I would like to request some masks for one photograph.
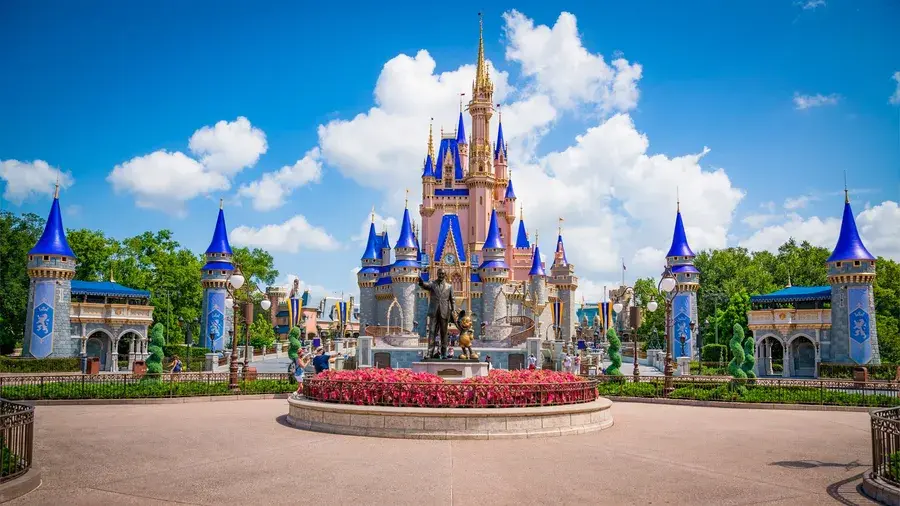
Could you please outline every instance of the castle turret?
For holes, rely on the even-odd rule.
[[[277,319],[277,315],[279,308],[285,301],[288,295],[287,291],[284,287],[276,286],[270,286],[266,288],[266,296],[270,303],[269,314],[270,322],[273,327],[276,326]]]
[[[360,332],[364,329],[366,325],[377,325],[375,311],[376,307],[375,290],[375,285],[378,279],[379,269],[379,237],[376,233],[374,221],[374,209],[372,215],[372,220],[370,224],[366,247],[361,259],[361,268],[357,274],[358,284],[360,291]]]
[[[57,184],[53,200],[43,233],[36,244],[28,253],[27,271],[30,280],[23,347],[23,355],[38,358],[76,356],[80,351],[83,357],[85,351],[70,335],[71,280],[75,277],[76,258],[67,241],[61,215],[59,201],[59,185]]]
[[[680,357],[691,357],[699,354],[690,327],[691,322],[698,323],[697,293],[700,285],[700,271],[692,264],[695,256],[688,243],[680,210],[680,201],[677,205],[677,211],[672,243],[667,255],[667,265],[671,268],[676,280],[676,286],[673,292],[672,313],[672,320],[668,323],[673,355],[676,359]]]
[[[390,274],[393,296],[398,301],[402,315],[402,329],[406,332],[413,332],[418,280],[420,276],[421,268],[418,258],[418,250],[415,237],[407,208],[404,212],[398,239],[394,249],[395,255],[395,260],[390,269]]]
[[[822,339],[821,360],[832,362],[854,362],[861,365],[868,364],[876,365],[880,363],[873,286],[876,274],[876,259],[866,248],[859,234],[851,207],[847,190],[845,188],[845,200],[840,234],[836,246],[827,261],[828,279],[831,289],[831,328],[828,340]]]
[[[432,126],[430,124],[427,151],[424,164],[422,178],[423,189],[422,196],[422,202],[420,205],[420,215],[426,218],[431,216],[435,210],[435,205],[434,198],[437,175],[435,171],[435,158],[433,136]],[[428,230],[426,229],[428,220],[423,220],[423,233],[427,234]]]
[[[206,263],[202,268],[201,275],[201,283],[203,287],[203,294],[201,318],[201,326],[202,334],[200,340],[201,345],[213,351],[219,351],[224,350],[229,333],[233,329],[232,318],[233,308],[226,306],[227,291],[226,284],[234,269],[232,259],[233,253],[229,243],[225,222],[223,206],[220,199],[220,206],[211,242],[205,253]]]
[[[569,342],[574,334],[577,321],[575,302],[575,294],[578,284],[578,279],[574,272],[574,266],[567,261],[564,245],[560,227],[554,259],[551,269],[551,283],[557,288],[557,296],[562,305],[561,310],[559,339]]]
[[[501,295],[504,286],[509,278],[509,267],[505,259],[505,246],[500,233],[497,212],[492,210],[488,229],[489,231],[482,248],[483,260],[479,268],[479,276],[482,283],[483,314],[483,321],[489,324],[507,316],[507,311],[505,294]],[[489,336],[494,339],[503,339],[504,335]]]
[[[486,60],[484,54],[483,23],[480,19],[480,29],[476,75],[472,90],[472,97],[467,107],[472,119],[472,130],[471,141],[468,147],[468,171],[465,182],[469,192],[469,220],[471,230],[469,247],[473,251],[478,251],[483,246],[479,238],[486,237],[489,212],[493,210],[498,199],[497,184],[492,165],[492,145],[490,139],[490,122],[493,112],[493,85],[490,79]]]

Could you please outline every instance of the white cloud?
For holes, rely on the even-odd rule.
[[[779,224],[768,226],[756,231],[749,237],[740,241],[739,245],[753,251],[767,251],[776,252],[781,245],[792,238],[798,241],[807,241],[814,245],[829,248],[833,248],[836,243],[841,223],[840,217],[831,217],[823,219],[816,216],[805,218],[796,213],[788,214],[787,221]]]
[[[395,241],[399,236],[399,219],[392,217],[385,217],[375,212],[374,217],[375,231],[379,233],[386,230],[390,239]],[[351,236],[351,240],[359,246],[365,246],[367,241],[370,225],[373,221],[371,213],[361,223],[357,234]],[[413,213],[411,213],[411,219],[416,220],[417,216],[413,219]]]
[[[880,204],[863,211],[857,216],[857,224],[861,235],[868,250],[874,255],[889,258],[900,261],[900,207],[896,201],[885,201]]]
[[[176,214],[184,214],[184,202],[200,195],[219,190],[227,190],[230,186],[228,179],[222,174],[209,171],[199,162],[181,152],[169,152],[161,150],[146,155],[137,157],[115,166],[107,177],[116,192],[130,192],[135,194],[136,203],[139,207],[152,208]]]
[[[808,0],[802,3],[802,10],[813,10],[819,7],[825,7],[826,5],[825,0]]]
[[[234,122],[218,121],[213,127],[205,126],[194,132],[189,141],[189,148],[210,171],[221,173],[227,176],[233,176],[244,168],[254,166],[261,155],[265,153],[268,149],[265,132],[253,126],[246,117],[240,116]]]
[[[16,204],[20,204],[32,196],[42,195],[53,196],[55,185],[58,179],[61,188],[65,189],[71,186],[75,180],[70,172],[64,172],[58,168],[50,166],[45,160],[35,160],[31,162],[24,162],[13,159],[0,161],[0,178],[6,182],[3,198]]]
[[[265,173],[260,179],[244,185],[239,190],[239,196],[251,199],[253,208],[259,211],[268,211],[281,207],[294,190],[310,183],[321,181],[322,165],[318,147],[309,151],[299,160],[292,165],[283,167],[277,171]]]
[[[817,107],[835,105],[839,102],[840,96],[834,93],[827,95],[818,94],[812,95],[805,95],[795,92],[793,99],[796,110],[804,110]]]
[[[898,71],[893,74],[892,78],[896,83],[896,89],[892,95],[889,99],[889,103],[896,105],[900,105],[900,71]]]
[[[242,246],[259,247],[272,252],[282,252],[295,253],[302,249],[329,251],[338,249],[340,245],[337,240],[322,228],[311,225],[304,216],[299,214],[280,224],[271,224],[258,228],[246,226],[240,226],[231,231],[230,238],[234,244]]]
[[[518,11],[514,10],[503,15],[506,26],[505,30],[507,38],[506,59],[521,64],[522,74],[534,78],[537,92],[551,95],[555,104],[566,109],[580,103],[592,104],[601,112],[626,111],[636,107],[639,94],[637,84],[643,71],[640,64],[632,64],[620,57],[608,64],[602,55],[591,53],[582,45],[575,16],[567,12],[561,13],[553,27],[543,25],[535,26],[534,22]]]
[[[813,197],[805,195],[800,196],[791,198],[787,198],[784,203],[784,208],[788,210],[795,210],[805,208],[810,201],[814,199]]]
[[[782,215],[776,214],[751,214],[744,217],[741,221],[745,224],[752,228],[760,228],[769,223],[778,219],[782,217]]]
[[[112,184],[115,191],[133,193],[138,207],[151,208],[178,215],[184,215],[186,201],[211,192],[228,190],[231,186],[230,178],[246,167],[254,165],[261,154],[266,152],[267,147],[264,133],[251,125],[245,117],[239,117],[233,122],[219,121],[213,127],[205,126],[194,132],[189,142],[190,151],[198,156],[199,160],[178,151],[172,152],[161,150],[145,155],[136,157],[115,166],[106,179]]]

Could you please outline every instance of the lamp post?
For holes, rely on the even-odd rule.
[[[229,366],[229,389],[234,392],[239,391],[238,374],[238,358],[237,335],[238,337],[237,320],[238,302],[235,293],[244,283],[245,279],[241,272],[240,267],[236,265],[232,274],[228,279],[226,283],[226,290],[233,309],[233,328],[231,332],[232,339]],[[228,305],[228,299],[226,299],[226,305]]]
[[[665,299],[665,330],[666,352],[664,372],[665,380],[664,392],[667,397],[674,389],[672,379],[673,375],[672,344],[669,334],[669,322],[671,318],[671,300],[676,284],[675,277],[670,266],[667,266],[661,275],[660,281],[658,284],[658,289]],[[657,302],[651,299],[648,305],[648,310],[652,312],[658,308]]]
[[[245,334],[245,354],[243,367],[245,376],[252,354],[252,347],[250,343],[250,328],[253,318],[253,304],[251,300],[247,300],[244,304]],[[267,311],[271,306],[271,302],[265,298],[260,301],[260,305],[263,311]]]
[[[619,326],[624,335],[625,329],[621,313],[628,308],[635,297],[634,291],[632,287],[626,287],[624,291],[621,294],[619,300],[613,306],[613,310],[617,313]],[[639,371],[639,363],[637,337],[636,330],[632,327],[630,332],[633,344],[633,375],[636,381],[640,374]],[[628,307],[622,304],[621,299],[625,298],[630,294],[631,296],[628,300]]]

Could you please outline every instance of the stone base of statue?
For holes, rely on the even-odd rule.
[[[412,371],[418,373],[422,372],[433,374],[439,376],[448,382],[460,382],[468,378],[486,376],[488,375],[488,363],[475,360],[448,359],[444,360],[438,359],[428,359],[421,361],[412,363]]]

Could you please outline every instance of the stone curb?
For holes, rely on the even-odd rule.
[[[6,502],[22,496],[38,488],[42,483],[41,470],[33,463],[32,467],[24,474],[16,478],[6,482],[0,485],[0,503]]]
[[[861,487],[865,495],[874,500],[892,506],[900,505],[900,488],[899,488],[873,475],[875,474],[870,470],[864,475]]]
[[[281,399],[286,399],[292,394],[260,394],[238,395],[205,396],[191,397],[153,398],[121,399],[73,399],[41,400],[21,401],[35,406],[93,405],[137,405],[160,404],[175,404],[203,402],[239,401],[252,400]]]
[[[685,399],[651,398],[607,396],[608,399],[618,402],[628,402],[654,404],[681,405],[704,407],[743,409],[810,411],[860,412],[868,412],[877,407],[846,406],[791,404],[759,403],[716,401],[708,401]]]

